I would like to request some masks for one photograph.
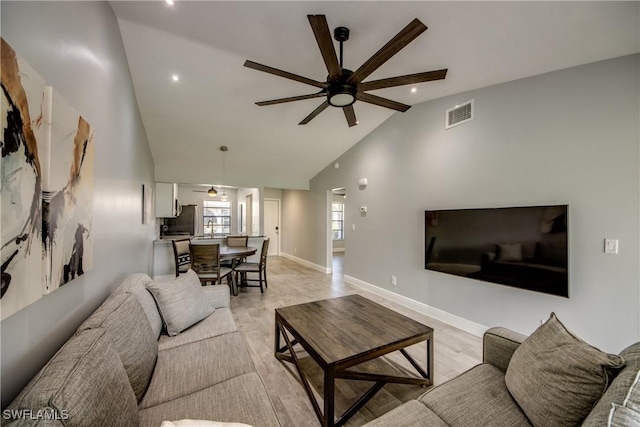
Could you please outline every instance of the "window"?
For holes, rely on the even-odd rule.
[[[333,240],[344,240],[344,203],[332,203],[332,236]]]
[[[231,232],[230,226],[231,222],[231,206],[230,202],[214,201],[205,201],[203,203],[203,214],[204,236],[207,237],[213,237],[223,235],[229,235]]]

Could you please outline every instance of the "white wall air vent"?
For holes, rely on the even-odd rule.
[[[474,100],[469,101],[464,103],[456,106],[446,111],[446,119],[445,130],[450,128],[472,120],[473,120],[474,116],[473,107]]]

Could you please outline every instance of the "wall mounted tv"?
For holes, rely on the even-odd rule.
[[[555,205],[549,206],[439,210],[425,211],[425,269],[569,298],[568,265],[568,205]]]

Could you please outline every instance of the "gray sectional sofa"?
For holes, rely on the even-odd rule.
[[[3,425],[126,426],[159,426],[165,421],[192,419],[244,423],[256,426],[276,426],[280,424],[260,376],[256,371],[243,336],[238,332],[229,307],[230,299],[228,286],[201,287],[194,272],[171,281],[186,286],[186,282],[195,280],[200,291],[195,290],[205,308],[206,317],[170,336],[160,332],[167,327],[154,295],[147,289],[154,284],[146,274],[131,275],[80,327],[76,333],[23,390],[7,409],[14,419],[3,419]],[[191,310],[176,310],[174,316],[191,316]],[[44,423],[45,418],[54,419]]]
[[[407,402],[365,425],[367,427],[411,426],[448,427],[501,427],[546,427],[578,426],[589,427],[627,427],[640,426],[640,343],[632,344],[618,355],[608,355],[590,346],[571,334],[566,334],[553,314],[551,319],[532,334],[532,339],[545,326],[556,323],[525,345],[528,337],[503,328],[491,328],[483,336],[483,362],[457,377],[431,389],[415,400]]]

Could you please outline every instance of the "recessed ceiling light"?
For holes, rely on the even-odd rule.
[[[175,82],[179,81],[179,76],[177,74],[173,74],[172,76],[172,80]]]
[[[411,93],[416,93],[418,89],[416,87],[412,87],[414,88],[411,88]]]
[[[168,5],[173,6],[174,4],[174,0],[165,0],[165,1]]]

